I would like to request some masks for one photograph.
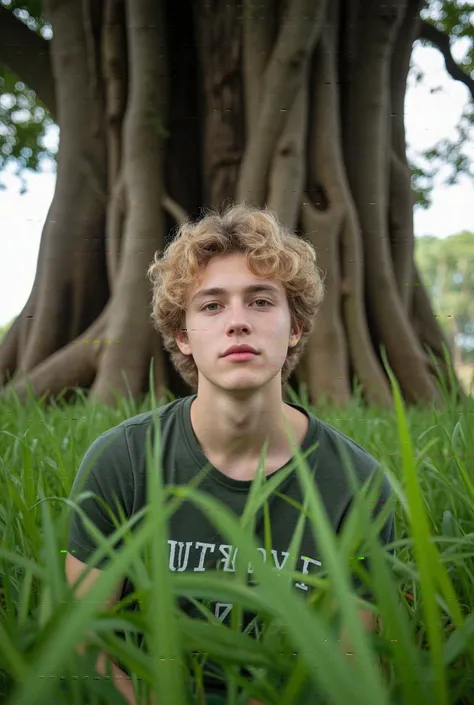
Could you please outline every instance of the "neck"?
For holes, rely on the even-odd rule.
[[[199,392],[191,407],[191,422],[197,438],[205,454],[219,459],[223,463],[256,463],[261,456],[264,444],[268,441],[266,452],[266,458],[275,458],[289,450],[294,443],[298,444],[300,439],[288,438],[287,431],[293,436],[294,426],[294,410],[283,402],[280,389],[279,396],[261,393],[250,396],[238,393],[234,395]]]

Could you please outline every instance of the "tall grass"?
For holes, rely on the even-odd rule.
[[[323,408],[309,410],[358,442],[379,460],[392,485],[396,504],[396,540],[392,546],[381,546],[377,534],[391,508],[387,507],[377,521],[369,520],[374,491],[361,490],[341,535],[333,532],[316,485],[312,481],[304,458],[299,452],[292,467],[304,489],[301,519],[306,515],[320,548],[324,571],[314,577],[296,572],[294,559],[277,575],[260,557],[253,531],[255,515],[263,509],[268,540],[270,530],[265,502],[283,479],[275,476],[263,483],[263,460],[254,481],[241,519],[199,488],[200,477],[189,487],[164,486],[157,468],[160,462],[160,427],[155,423],[155,445],[147,447],[149,502],[139,515],[117,523],[114,535],[105,539],[82,513],[81,507],[68,499],[77,469],[86,450],[99,434],[123,420],[173,399],[155,399],[153,392],[140,405],[123,398],[116,409],[90,404],[80,391],[74,405],[30,401],[24,407],[15,399],[0,408],[0,539],[0,700],[11,705],[76,705],[125,702],[109,679],[96,677],[94,665],[99,650],[106,649],[131,671],[139,704],[155,693],[158,704],[187,705],[205,702],[202,684],[205,663],[218,664],[228,683],[228,705],[244,704],[250,696],[269,704],[315,703],[381,705],[474,703],[474,621],[470,607],[474,602],[474,399],[458,407],[448,394],[444,409],[404,408],[397,382],[387,365],[395,401],[394,413],[365,408],[356,402],[345,409]],[[238,548],[235,572],[175,573],[168,571],[167,536],[169,518],[183,501],[192,503],[207,515],[223,538]],[[64,576],[64,554],[72,511],[78,511],[100,547],[88,567],[93,568],[105,554],[112,558],[85,599],[75,600]],[[140,606],[139,612],[127,611],[123,603],[108,611],[99,607],[124,573],[132,580]],[[383,630],[378,636],[364,632],[356,612],[363,607],[382,618]],[[206,599],[234,604],[231,626],[223,625],[206,607]],[[351,585],[353,566],[375,595],[372,602],[360,600]],[[256,639],[241,630],[243,610],[257,613],[261,628]],[[205,619],[192,619],[177,610],[178,596],[193,600]],[[318,588],[306,602],[293,590],[291,583],[302,580]],[[348,629],[355,659],[343,654],[339,639],[341,625]],[[74,648],[90,631],[92,647],[80,658]],[[291,400],[309,409],[304,388],[297,395],[289,389]],[[297,553],[303,527],[301,520],[294,534],[291,556]],[[369,576],[356,558],[368,556],[372,570]],[[246,566],[253,565],[255,584],[248,585]],[[138,647],[137,634],[143,632],[145,648]],[[127,635],[124,641],[114,633],[120,629]],[[253,678],[245,678],[240,669],[244,666]],[[118,538],[123,536],[123,547],[114,549]],[[192,692],[189,674],[197,685]],[[347,473],[355,481],[348,461]]]

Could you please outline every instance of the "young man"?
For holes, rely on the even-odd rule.
[[[263,446],[267,443],[265,475],[285,474],[293,460],[296,446],[304,453],[334,529],[340,531],[354,497],[339,448],[345,447],[360,484],[378,472],[378,462],[362,447],[302,407],[283,401],[282,386],[300,359],[324,293],[312,246],[283,228],[269,212],[236,205],[221,215],[209,215],[196,224],[185,225],[162,259],[156,259],[149,271],[154,282],[152,319],[176,368],[193,389],[193,394],[160,407],[163,482],[177,485],[190,483],[204,467],[209,468],[199,488],[217,498],[240,516],[244,509],[250,486],[256,473]],[[88,450],[81,465],[72,491],[89,489],[113,507],[116,496],[128,518],[146,504],[146,435],[152,432],[152,411],[124,421],[100,436]],[[171,516],[168,543],[170,571],[234,570],[235,552],[229,541],[218,535],[211,521],[192,505],[185,503]],[[264,559],[279,570],[284,568],[299,512],[275,494],[269,503],[272,544],[271,555],[264,550],[263,515],[259,513],[255,530]],[[67,571],[72,583],[96,548],[79,520],[74,517],[68,542]],[[307,522],[295,569],[305,575],[317,572],[321,565],[320,553]],[[110,518],[92,498],[80,505],[105,535],[115,531]],[[302,504],[303,498],[296,471],[290,470],[277,491]],[[229,624],[233,605],[214,602],[214,615]],[[390,485],[384,476],[374,517],[390,496]],[[380,535],[383,542],[393,541],[393,514]],[[118,589],[115,599],[131,594],[133,587],[128,580]],[[366,629],[373,629],[372,612],[360,612]],[[207,693],[222,693],[219,683],[209,679]],[[309,596],[311,587],[303,581],[295,584],[295,589]],[[192,606],[183,599],[180,607],[194,616]],[[350,651],[346,635],[341,646]],[[130,689],[124,694],[133,702]],[[244,345],[247,351],[234,351]]]

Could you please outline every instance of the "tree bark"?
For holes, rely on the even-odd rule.
[[[34,91],[52,118],[57,122],[56,87],[51,67],[50,52],[50,42],[29,29],[23,22],[15,17],[13,13],[0,4],[0,62],[4,64],[20,78],[30,89]]]
[[[169,197],[179,204],[190,216],[197,217],[206,200],[203,193],[203,175],[202,160],[205,111],[205,104],[202,85],[202,66],[199,67],[199,46],[196,24],[194,0],[181,0],[179,4],[172,0],[167,0],[166,10],[167,24],[169,73],[170,79],[169,135],[165,157],[165,184]],[[168,221],[167,236],[171,240],[171,229],[175,226],[175,221]]]
[[[287,120],[287,112],[291,107],[301,87],[304,77],[304,70],[321,31],[325,16],[326,0],[289,0],[288,16],[282,20],[282,25],[269,63],[265,72],[261,103],[257,124],[250,130],[243,157],[237,189],[237,200],[249,202],[259,206],[264,206],[267,189],[267,178],[275,148]]]
[[[201,0],[196,5],[196,24],[198,32],[202,81],[204,88],[204,108],[205,112],[203,144],[203,166],[204,200],[205,204],[221,207],[235,198],[235,192],[244,143],[243,87],[241,73],[242,35],[240,28],[241,4],[234,0],[225,4],[218,0]]]
[[[277,5],[276,0],[263,0],[258,6],[248,3],[244,3],[243,30],[243,46],[242,69],[245,88],[246,126],[246,140],[249,140],[252,129],[256,128],[260,111],[263,79],[271,56],[277,34],[278,26]]]
[[[0,349],[0,387],[11,381],[14,375],[17,366],[20,331],[22,323],[22,319],[18,316],[8,330],[2,342]]]
[[[306,168],[305,149],[307,141],[308,101],[308,89],[307,70],[305,70],[303,83],[289,112],[286,125],[277,144],[275,154],[271,164],[268,189],[267,205],[278,217],[283,224],[293,230],[297,227],[303,192],[306,179]]]
[[[102,71],[105,80],[106,90],[106,106],[107,128],[108,182],[109,194],[118,179],[122,154],[122,143],[121,134],[127,99],[128,75],[124,0],[106,0],[104,18],[103,36]]]
[[[341,144],[341,128],[339,116],[339,97],[336,59],[338,52],[337,28],[340,16],[339,3],[334,0],[328,8],[327,22],[316,49],[310,84],[312,99],[310,140],[308,146],[308,191],[302,205],[302,225],[318,251],[318,265],[326,274],[325,284],[327,293],[318,316],[314,334],[308,344],[305,365],[308,387],[314,396],[325,395],[332,403],[347,404],[352,392],[349,376],[350,360],[368,401],[383,407],[391,407],[391,396],[386,379],[372,348],[363,306],[363,256],[356,214],[345,174]]]
[[[411,174],[408,166],[392,147],[390,162],[389,222],[389,231],[394,279],[402,305],[406,313],[409,314],[413,292],[413,273],[414,241],[413,210],[415,200],[411,185]]]
[[[364,51],[359,53],[355,61],[348,89],[349,115],[346,124],[347,135],[345,157],[349,179],[362,226],[366,269],[366,286],[368,311],[375,330],[375,339],[385,346],[390,365],[399,381],[406,400],[414,403],[418,401],[440,403],[441,397],[427,369],[425,357],[402,305],[396,284],[390,256],[387,228],[389,166],[386,146],[389,140],[387,115],[389,108],[389,67],[394,44],[406,7],[397,0],[391,0],[381,5],[375,0],[367,0],[360,6],[359,31],[364,31]]]
[[[120,345],[105,347],[90,396],[112,404],[115,394],[131,394],[134,398],[141,393],[148,375],[154,336],[149,320],[150,292],[146,272],[156,250],[164,248],[164,221],[162,205],[164,194],[163,172],[164,164],[164,140],[168,119],[168,76],[165,16],[162,0],[151,3],[147,0],[127,0],[126,9],[127,33],[131,67],[130,80],[130,93],[124,122],[123,173],[128,203],[124,232],[120,265],[107,328],[107,337],[120,341]]]
[[[392,149],[390,163],[390,193],[389,226],[392,259],[395,279],[404,310],[409,314],[413,292],[414,228],[413,221],[413,208],[415,200],[411,185],[411,174],[406,155],[406,143],[404,117],[404,107],[410,61],[413,45],[419,32],[421,0],[408,0],[407,8],[395,43],[391,65],[391,119]]]
[[[17,373],[26,374],[84,330],[99,314],[108,299],[103,240],[104,216],[106,197],[105,180],[106,174],[103,132],[93,132],[91,118],[102,115],[102,107],[99,98],[91,93],[86,58],[86,44],[81,7],[73,0],[65,0],[62,4],[47,3],[48,14],[57,30],[52,40],[53,72],[57,86],[58,116],[62,131],[72,137],[62,143],[59,155],[57,185],[43,234],[38,268],[33,288],[34,294],[25,308],[25,315],[32,316],[30,325],[26,323]]]
[[[119,268],[121,242],[126,210],[126,191],[123,176],[121,172],[122,152],[122,128],[127,100],[128,72],[124,0],[106,0],[105,6],[103,32],[102,71],[106,88],[106,119],[108,187],[109,195],[106,220],[106,252],[107,270],[110,294],[114,294]]]
[[[109,285],[111,296],[115,292],[116,287],[121,256],[121,246],[123,230],[127,205],[126,200],[127,194],[125,186],[125,182],[124,175],[120,172],[117,177],[112,189],[108,204],[107,213],[106,240],[106,248],[107,270]]]
[[[12,392],[22,401],[26,398],[28,387],[34,397],[38,398],[44,396],[46,401],[52,400],[63,394],[67,389],[69,393],[77,387],[88,390],[93,383],[97,370],[98,359],[105,344],[116,345],[119,341],[110,340],[104,337],[109,309],[108,303],[100,315],[79,338],[72,341],[37,365],[31,373],[16,380],[14,384],[7,386],[3,392],[2,396],[7,399]]]

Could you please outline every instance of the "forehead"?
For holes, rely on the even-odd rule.
[[[208,296],[229,296],[235,293],[241,293],[245,295],[249,295],[259,293],[264,293],[272,295],[275,297],[281,296],[281,292],[274,283],[267,282],[261,281],[262,282],[247,285],[239,287],[240,286],[227,285],[223,287],[217,286],[199,288],[196,293],[192,296],[192,301],[199,300]]]
[[[202,271],[191,293],[191,300],[208,295],[218,295],[231,296],[237,294],[267,293],[277,297],[286,295],[283,284],[278,280],[261,277],[254,274],[248,267],[245,254],[234,253],[230,255],[218,256],[211,260]]]

